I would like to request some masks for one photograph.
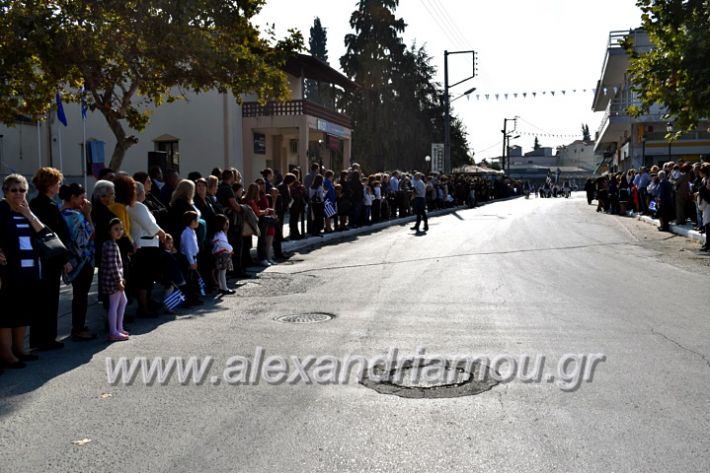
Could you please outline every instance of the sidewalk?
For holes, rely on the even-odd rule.
[[[682,225],[670,224],[670,229],[671,233],[688,238],[692,240],[698,241],[703,245],[706,241],[706,235],[699,232],[693,229],[693,225],[691,224]],[[644,215],[635,215],[638,220],[655,226],[660,228],[660,223],[658,219],[653,219],[652,217]]]

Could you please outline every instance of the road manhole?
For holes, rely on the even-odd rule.
[[[375,367],[372,371],[367,373],[359,383],[382,394],[388,394],[406,398],[430,399],[459,397],[475,395],[489,390],[499,383],[491,375],[491,368],[479,362],[455,362],[438,359],[420,361],[418,364],[411,360],[405,361],[388,372],[382,367]]]
[[[274,318],[275,321],[286,323],[305,324],[324,322],[332,320],[335,316],[334,314],[323,312],[308,312],[306,313],[290,314],[279,316]]]

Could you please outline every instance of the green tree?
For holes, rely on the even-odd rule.
[[[313,25],[310,29],[309,44],[309,51],[311,55],[328,63],[327,38],[327,29],[322,26],[320,18],[316,16]],[[306,82],[306,98],[315,102],[333,106],[333,98],[328,86],[317,81],[309,79]]]
[[[46,115],[56,91],[60,88],[68,101],[79,101],[77,90],[82,83],[87,87],[89,107],[103,115],[117,140],[110,163],[112,169],[120,168],[126,150],[138,140],[128,129],[143,131],[156,107],[183,97],[185,91],[200,92],[215,89],[221,92],[232,91],[235,95],[249,91],[256,93],[262,101],[287,98],[288,86],[285,74],[280,68],[288,55],[302,47],[301,34],[292,30],[286,38],[276,42],[272,29],[267,30],[265,39],[251,21],[261,8],[265,0],[107,0],[99,2],[16,0],[0,0],[0,122],[13,124],[17,113],[38,118]]]
[[[680,132],[695,129],[701,121],[710,117],[710,3],[706,0],[638,0],[637,4],[642,12],[642,24],[655,48],[647,52],[634,51],[633,36],[626,37],[625,46],[630,58],[629,76],[640,99],[641,107],[631,107],[629,113],[637,116],[647,111],[653,104],[658,103],[667,107],[669,116],[673,117],[675,129]]]
[[[464,165],[473,164],[473,160],[469,152],[468,133],[464,124],[459,118],[454,116],[452,119],[450,131],[451,135],[451,157],[452,169]]]
[[[354,122],[353,157],[367,169],[385,169],[392,166],[392,158],[388,163],[386,158],[398,155],[392,134],[396,131],[392,125],[397,118],[394,104],[396,92],[392,81],[396,79],[395,74],[403,58],[405,47],[400,36],[406,26],[403,19],[395,17],[394,11],[398,5],[398,0],[360,0],[351,16],[350,25],[356,32],[345,35],[346,52],[340,59],[341,66],[346,75],[360,86],[358,90],[344,95],[342,105]]]
[[[434,80],[436,69],[431,63],[432,59],[423,48],[414,44],[404,52],[396,68],[392,84],[394,91],[392,107],[391,137],[395,150],[388,158],[389,167],[407,169],[422,169],[425,156],[431,153],[431,142],[441,140],[440,135],[435,133],[437,118],[443,118],[442,95]]]
[[[534,144],[533,149],[536,150],[540,149],[541,147],[538,137],[536,136],[534,140]]]
[[[592,142],[591,138],[588,124],[582,124],[582,129],[583,141],[588,142]]]

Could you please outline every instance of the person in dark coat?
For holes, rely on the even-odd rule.
[[[669,223],[673,216],[674,209],[673,192],[673,185],[667,178],[665,171],[659,171],[658,210],[658,215],[660,223],[659,231],[670,231]]]
[[[289,207],[292,199],[291,194],[291,189],[297,182],[296,176],[291,173],[287,173],[284,177],[282,181],[277,187],[279,194],[276,202],[275,209],[278,222],[276,228],[276,232],[273,244],[275,258],[279,259],[283,259],[287,256],[283,252],[282,248],[283,234],[283,227],[286,213],[289,211]]]
[[[51,260],[41,259],[41,270],[42,276],[39,290],[42,296],[38,301],[39,306],[30,326],[30,348],[41,350],[53,350],[62,348],[64,344],[56,340],[61,276],[62,272],[70,272],[72,268],[65,258]],[[33,183],[39,194],[29,202],[32,211],[47,228],[54,233],[67,245],[68,241],[68,231],[57,204],[54,200],[58,193],[63,179],[62,172],[49,166],[38,169],[33,179]]]
[[[345,194],[350,200],[352,205],[349,220],[351,227],[356,227],[360,225],[361,219],[361,213],[363,209],[364,188],[361,182],[359,171],[353,171],[349,175],[345,190]]]
[[[178,172],[174,170],[168,170],[165,174],[165,181],[164,185],[160,188],[160,200],[166,207],[170,206],[172,200],[172,196],[180,180]]]
[[[4,179],[2,189],[5,197],[0,202],[0,368],[16,369],[25,367],[24,362],[36,360],[36,356],[24,351],[26,327],[38,310],[38,301],[41,297],[40,290],[40,264],[38,252],[32,239],[36,235],[45,234],[49,231],[39,219],[32,212],[26,199],[28,184],[23,175],[11,174]]]
[[[595,187],[593,182],[591,178],[586,181],[584,189],[585,189],[588,205],[592,205],[592,202],[594,198],[595,191]]]

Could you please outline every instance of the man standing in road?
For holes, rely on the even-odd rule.
[[[416,172],[412,184],[414,191],[414,199],[413,206],[416,217],[416,225],[410,228],[418,233],[419,233],[419,225],[423,219],[424,224],[423,232],[428,232],[428,222],[426,212],[426,203],[425,199],[426,195],[426,185],[423,180],[424,175],[420,172]]]

